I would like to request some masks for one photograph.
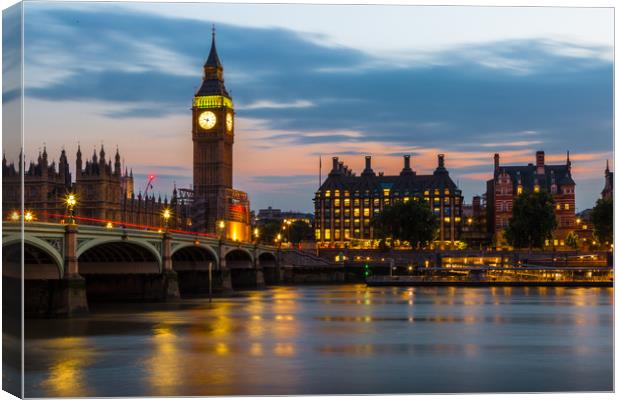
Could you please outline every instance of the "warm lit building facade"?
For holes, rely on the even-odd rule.
[[[437,238],[442,245],[448,246],[454,245],[460,231],[462,194],[450,177],[444,163],[444,154],[439,154],[438,165],[432,175],[419,175],[411,168],[409,155],[405,155],[403,168],[399,175],[388,176],[381,173],[377,174],[371,169],[371,156],[366,156],[365,170],[358,177],[336,157],[333,158],[333,166],[328,176],[315,194],[314,202],[315,208],[315,238],[319,247],[370,247],[376,245],[370,220],[386,207],[398,201],[421,200],[429,202],[432,210],[439,217],[440,226]]]
[[[496,246],[504,246],[504,232],[512,216],[512,207],[514,199],[522,193],[544,191],[550,193],[553,199],[557,226],[550,240],[545,244],[550,247],[564,247],[566,236],[576,228],[575,207],[575,184],[571,174],[571,164],[568,152],[565,164],[557,165],[551,165],[545,164],[545,151],[537,151],[535,164],[531,163],[526,165],[512,166],[500,165],[500,156],[496,153],[494,157],[494,172],[493,179],[487,181],[487,228],[493,235],[493,240]]]
[[[186,229],[189,215],[189,207],[178,199],[175,191],[170,202],[166,199],[157,198],[153,195],[135,194],[133,190],[133,173],[121,172],[120,154],[117,149],[112,165],[112,159],[107,160],[104,148],[102,145],[98,156],[95,150],[91,159],[83,162],[81,150],[79,146],[76,155],[75,182],[73,181],[65,151],[62,150],[57,167],[55,162],[49,162],[46,149],[38,156],[36,164],[32,161],[24,172],[24,210],[30,211],[35,220],[54,222],[62,220],[67,213],[65,202],[66,195],[70,193],[76,194],[77,204],[74,211],[81,224],[118,226],[124,224],[129,224],[152,227],[162,226],[162,210],[168,208],[172,210],[173,220],[168,222],[170,226]],[[11,219],[20,209],[21,180],[19,167],[21,156],[17,166],[3,158],[3,211],[6,219]]]

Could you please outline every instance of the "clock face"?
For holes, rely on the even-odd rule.
[[[227,113],[226,118],[226,125],[227,131],[231,132],[233,128],[233,117],[232,113]]]
[[[198,122],[200,126],[201,127],[206,130],[208,129],[212,129],[215,125],[217,121],[216,115],[213,112],[209,111],[205,111],[200,114],[198,118]]]

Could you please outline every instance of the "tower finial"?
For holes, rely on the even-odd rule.
[[[215,24],[213,22],[212,27],[212,40],[215,40],[215,36],[216,32]]]
[[[606,167],[605,171],[607,175],[609,172],[609,161],[610,160],[606,159]]]

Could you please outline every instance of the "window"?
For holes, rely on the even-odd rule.
[[[334,239],[336,240],[340,240],[340,230],[338,229],[337,228],[334,232]]]
[[[383,193],[384,197],[388,197],[390,194],[390,190],[389,188],[385,188],[384,190],[383,188]]]
[[[324,195],[326,196],[324,197],[329,197],[331,196],[331,192],[330,190],[326,190]]]
[[[559,204],[558,202],[556,205],[556,210],[560,210],[561,206],[560,202]]]
[[[334,196],[337,197],[341,196],[340,195],[340,191],[339,190],[335,190],[334,192]]]
[[[334,206],[336,207],[340,207],[340,199],[334,199]]]
[[[409,197],[404,197],[403,200],[406,204],[410,199]]]
[[[324,239],[326,240],[330,240],[331,236],[331,231],[328,229],[327,228],[324,232]]]
[[[354,198],[354,206],[358,207],[360,204],[360,200],[356,198],[355,200]]]
[[[380,199],[376,198],[373,201],[373,205],[375,206],[379,206],[380,204]]]
[[[344,239],[349,239],[350,237],[350,230],[348,229],[344,229]]]
[[[350,211],[352,211],[348,208],[345,208],[344,211],[345,218],[346,217],[350,216]]]
[[[363,212],[364,217],[369,217],[370,215],[370,210],[369,208],[365,208],[364,207]]]
[[[354,211],[354,217],[359,217],[360,215],[360,210],[359,208],[355,208]]]
[[[571,209],[570,208],[570,204],[569,203],[565,203],[564,205],[564,209],[567,210]]]
[[[344,191],[344,196],[347,197],[349,197],[349,191],[347,190]]]
[[[320,240],[321,238],[321,231],[320,229],[316,229],[315,232],[315,236],[316,240]]]
[[[558,244],[559,244],[557,239],[554,239],[553,242],[556,247]]]
[[[540,186],[538,185],[534,185],[534,192],[538,193],[540,190]]]
[[[517,188],[517,194],[520,195],[523,193],[523,189],[521,185],[520,184]]]
[[[349,207],[350,205],[350,200],[349,198],[345,198],[344,201],[344,205],[345,207]]]

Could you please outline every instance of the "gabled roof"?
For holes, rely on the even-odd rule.
[[[505,172],[510,176],[512,182],[513,188],[517,187],[520,181],[522,187],[526,190],[533,190],[536,183],[543,188],[550,189],[554,181],[558,188],[563,185],[576,185],[571,175],[570,166],[566,165],[544,165],[544,174],[536,174],[537,168],[534,164],[530,164],[523,166],[500,166],[493,177],[497,178],[498,174]]]

